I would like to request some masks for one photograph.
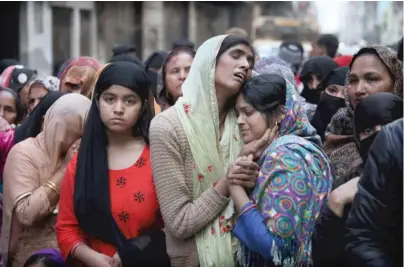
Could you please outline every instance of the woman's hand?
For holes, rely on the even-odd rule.
[[[114,263],[114,259],[110,257],[100,253],[94,251],[94,252],[91,257],[91,259],[88,263],[89,267],[113,267],[117,265],[113,265]]]
[[[75,154],[79,150],[81,139],[79,139],[71,145],[63,159],[62,166],[66,167],[71,160]]]
[[[244,145],[241,152],[240,151],[239,157],[253,155],[253,160],[255,160],[259,158],[269,144],[271,144],[278,134],[279,127],[280,126],[276,125],[271,129],[267,129],[267,130],[263,136],[258,140],[249,143]]]
[[[252,154],[247,157],[246,156],[238,157],[228,169],[227,178],[229,182],[229,186],[235,185],[237,186],[241,186],[245,188],[253,188],[259,173],[259,168],[258,164],[253,161],[253,156]]]
[[[122,267],[122,263],[120,257],[118,253],[115,253],[115,254],[112,259],[113,259],[113,262],[112,267]]]
[[[327,204],[329,208],[333,211],[333,213],[339,217],[342,217],[345,205],[353,202],[353,199],[358,189],[357,185],[360,177],[356,177],[332,191]]]

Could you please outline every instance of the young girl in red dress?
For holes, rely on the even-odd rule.
[[[156,194],[152,178],[148,132],[152,113],[147,102],[149,97],[149,83],[146,73],[135,64],[127,62],[116,62],[105,66],[99,73],[94,86],[94,95],[78,153],[72,160],[67,168],[61,191],[59,213],[56,227],[59,246],[63,255],[69,266],[77,266],[78,262],[90,267],[105,267],[166,266],[170,265],[166,252],[165,237]]]

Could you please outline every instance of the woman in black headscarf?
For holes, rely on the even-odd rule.
[[[345,101],[344,94],[346,77],[349,71],[349,67],[341,67],[331,71],[321,82],[317,87],[317,90],[321,92],[320,100],[319,100],[316,111],[311,121],[312,126],[316,129],[322,140],[324,141],[324,136],[327,126],[331,120],[334,115],[340,108],[345,107]]]
[[[334,69],[338,68],[338,64],[331,58],[327,56],[320,56],[318,57],[314,57],[308,60],[303,66],[300,76],[300,78],[304,85],[304,88],[301,94],[301,96],[305,98],[307,102],[314,104],[318,103],[320,99],[321,91],[317,90],[317,87],[324,78]]]
[[[403,117],[403,102],[401,98],[391,93],[377,93],[365,98],[357,104],[354,115],[354,133],[356,141],[363,163],[350,172],[350,175],[338,180],[334,183],[333,190],[329,198],[327,205],[320,216],[316,228],[316,234],[313,243],[313,254],[314,266],[324,266],[331,267],[347,266],[344,254],[344,248],[345,244],[344,239],[344,228],[351,206],[354,197],[357,191],[357,184],[363,168],[366,162],[369,149],[377,135],[383,126],[398,119]]]
[[[140,266],[169,266],[169,260],[166,254],[165,237],[156,194],[152,178],[149,143],[149,127],[152,116],[148,103],[149,89],[149,81],[144,70],[131,62],[117,62],[106,65],[100,72],[94,88],[94,95],[77,158],[75,156],[67,168],[61,191],[59,214],[57,224],[57,233],[59,246],[65,259],[75,259],[90,267],[115,266],[129,267]]]
[[[164,62],[166,60],[168,53],[165,51],[159,51],[155,52],[151,55],[149,57],[144,63],[145,70],[148,76],[151,83],[151,90],[153,94],[154,97],[157,98],[156,95],[158,79],[158,73],[160,72]]]

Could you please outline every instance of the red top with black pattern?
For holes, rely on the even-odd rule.
[[[163,222],[161,217],[156,193],[153,181],[150,157],[150,149],[147,145],[135,164],[128,168],[120,170],[109,170],[110,186],[111,212],[118,226],[124,235],[129,239],[134,238],[141,234],[143,230],[163,229]],[[104,242],[87,237],[80,229],[74,212],[74,188],[75,174],[77,159],[77,154],[69,164],[62,185],[61,190],[59,211],[56,228],[59,246],[63,256],[66,259],[72,249],[78,244],[83,242],[93,249],[105,255],[112,256],[116,253],[116,248],[113,246]]]

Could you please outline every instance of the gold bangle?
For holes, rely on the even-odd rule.
[[[50,188],[50,189],[54,191],[58,194],[60,194],[60,191],[53,182],[49,181],[44,184]]]

